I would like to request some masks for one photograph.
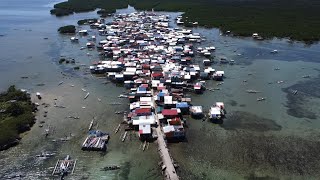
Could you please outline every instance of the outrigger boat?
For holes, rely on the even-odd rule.
[[[41,158],[47,158],[51,157],[55,155],[55,153],[43,152],[40,154],[36,155],[36,157]]]
[[[88,92],[84,98],[85,100],[89,95],[90,93]]]
[[[263,97],[259,97],[258,99],[257,97],[257,101],[263,101],[267,99]]]
[[[89,132],[92,128],[94,123],[94,119],[93,118],[89,126]]]
[[[108,166],[101,168],[101,172],[102,171],[115,170],[120,169],[120,166],[116,165],[110,165],[112,166]]]
[[[73,174],[76,164],[76,160],[71,160],[71,158],[68,154],[63,160],[58,160],[54,168],[52,175],[58,175],[63,176],[60,178],[64,179],[62,178],[70,173]]]

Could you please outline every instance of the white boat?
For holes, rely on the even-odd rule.
[[[42,98],[40,92],[36,92],[36,97],[37,95],[38,99],[41,99]]]
[[[85,100],[89,95],[90,93],[88,92],[84,98]]]
[[[55,155],[55,153],[43,152],[40,154],[36,155],[36,157],[43,158],[47,158],[51,157]]]
[[[264,97],[260,97],[256,99],[258,100],[256,101],[263,101],[267,99]]]
[[[202,47],[198,47],[197,50],[199,52],[200,52],[204,49]]]
[[[127,98],[129,96],[122,94],[121,94],[117,97],[120,98]]]
[[[206,52],[205,54],[204,52],[204,56],[208,57],[212,55],[211,54],[210,52]]]
[[[72,37],[69,39],[73,42],[78,42],[79,39],[76,37]]]
[[[94,123],[94,119],[93,118],[89,126],[89,132],[92,128]]]
[[[80,30],[79,33],[81,35],[87,35],[88,34],[88,30]]]
[[[274,54],[278,53],[278,50],[275,49],[270,52],[270,53]]]
[[[92,42],[88,42],[87,44],[86,42],[86,46],[89,48],[91,48],[95,46],[96,45]]]
[[[206,50],[213,51],[216,49],[214,46],[208,46],[210,47],[205,47]]]

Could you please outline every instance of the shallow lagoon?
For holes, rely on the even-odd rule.
[[[319,98],[307,90],[318,86],[318,82],[320,49],[318,44],[308,46],[298,43],[289,43],[285,40],[254,41],[249,38],[222,37],[217,29],[194,28],[194,32],[198,32],[208,40],[198,46],[212,45],[216,46],[216,57],[224,56],[237,62],[234,66],[214,64],[214,69],[226,71],[226,80],[215,92],[207,91],[202,95],[191,95],[193,105],[203,105],[207,110],[216,100],[225,102],[228,114],[224,124],[218,125],[188,118],[187,142],[168,145],[173,156],[180,166],[179,171],[182,179],[252,179],[256,177],[302,179],[317,179],[320,164],[318,155],[319,139]],[[81,38],[79,44],[70,43],[70,36],[60,35],[56,32],[59,26],[76,23],[79,19],[98,17],[94,12],[77,14],[61,18],[57,18],[49,14],[50,4],[35,0],[9,6],[0,6],[7,11],[15,9],[20,12],[7,14],[6,23],[1,23],[1,42],[0,70],[1,89],[6,89],[11,83],[34,92],[40,91],[45,99],[41,101],[50,105],[46,108],[42,105],[38,114],[38,120],[30,132],[25,133],[20,145],[0,153],[0,174],[4,176],[18,171],[29,179],[50,179],[51,168],[57,159],[69,154],[78,160],[76,175],[67,177],[70,179],[162,179],[157,164],[159,160],[155,143],[151,144],[148,150],[143,153],[139,148],[140,143],[134,133],[123,144],[119,139],[121,133],[112,134],[107,153],[81,151],[80,146],[85,137],[87,128],[92,118],[96,117],[100,129],[111,133],[123,117],[113,112],[127,109],[127,100],[116,98],[125,89],[110,83],[104,84],[105,80],[91,76],[85,66],[98,59],[96,51],[80,50],[85,44],[87,37]],[[314,112],[316,119],[300,118],[288,115],[288,103],[292,104],[299,97],[299,104],[290,107],[294,111],[300,110]],[[56,156],[47,160],[39,160],[34,156],[45,150],[58,152]],[[77,64],[61,65],[57,64],[60,56],[75,58]],[[102,172],[100,168],[111,164],[119,164],[123,166],[119,171]],[[38,127],[41,120],[45,121],[44,127],[50,126],[54,130],[48,138],[44,138],[44,128]],[[296,96],[287,98],[286,88],[299,89]],[[51,140],[67,137],[71,137],[70,141],[62,143]],[[87,100],[83,100],[85,93],[81,89],[82,87],[91,93]],[[56,103],[68,107],[63,109],[52,107],[56,98]],[[217,82],[207,81],[207,87],[217,87]],[[247,89],[254,89],[262,92],[255,94],[246,93]],[[257,102],[257,97],[266,97],[267,101]],[[123,102],[122,106],[109,105],[114,102]],[[280,52],[274,55],[269,52],[275,48]],[[200,63],[205,58],[196,56],[196,61]],[[77,120],[68,118],[69,115],[81,117]],[[129,12],[134,9],[130,8],[117,12]],[[73,66],[80,66],[80,71],[73,70]],[[310,75],[311,79],[303,79],[303,75]],[[173,18],[180,13],[169,13]],[[43,117],[44,111],[48,111],[48,117]],[[65,82],[58,86],[60,80]],[[23,80],[21,76],[28,76]]]

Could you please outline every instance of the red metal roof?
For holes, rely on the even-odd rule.
[[[162,114],[165,116],[177,116],[178,115],[178,111],[175,109],[164,109],[163,111],[162,109]]]
[[[150,69],[150,65],[146,64],[144,64],[142,65],[143,69]]]
[[[140,109],[136,109],[135,112],[137,114],[141,114],[150,113],[151,111],[151,109],[149,108],[138,108]]]
[[[169,124],[172,125],[181,125],[181,119],[179,117],[175,117],[177,118],[171,119],[171,121],[169,121]]]
[[[152,73],[152,75],[150,76],[155,77],[163,77],[163,74],[159,72],[155,72],[157,73]]]

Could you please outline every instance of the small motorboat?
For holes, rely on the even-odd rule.
[[[250,90],[246,90],[247,93],[259,93],[259,91],[248,89]]]
[[[72,37],[70,38],[71,42],[78,42],[79,39],[76,37]]]
[[[89,43],[86,43],[87,48],[92,48],[96,45],[92,42],[87,42]]]
[[[129,96],[122,94],[121,94],[117,97],[120,98],[127,98]]]
[[[267,99],[264,97],[260,97],[256,99],[258,100],[256,101],[263,101]]]
[[[101,168],[101,171],[105,171],[114,170],[120,169],[120,166],[116,165],[110,165],[112,166],[108,166]]]
[[[85,95],[84,99],[87,99],[90,93],[89,92]]]
[[[36,96],[37,96],[39,100],[42,99],[40,92],[36,92]]]
[[[55,155],[55,153],[46,152],[42,152],[41,154],[36,155],[36,157],[41,158],[47,158],[51,157]]]
[[[274,54],[278,53],[278,50],[275,49],[270,52],[270,53]]]

